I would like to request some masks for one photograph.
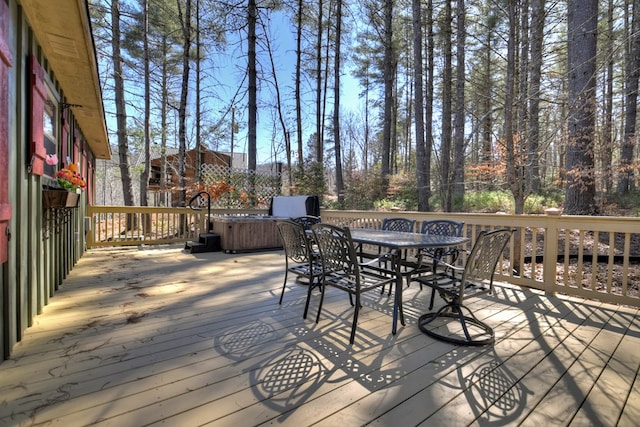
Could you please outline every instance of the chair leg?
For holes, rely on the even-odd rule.
[[[361,307],[360,303],[360,299],[359,295],[356,295],[356,305],[355,305],[353,321],[352,326],[350,337],[350,344],[353,344],[355,340],[355,336],[360,307]]]
[[[288,268],[285,268],[285,272],[284,281],[281,294],[280,297],[279,302],[280,306],[282,303],[285,290],[287,282],[288,270]]]
[[[317,285],[313,285],[314,277],[313,275],[310,275],[309,280],[309,284],[307,292],[307,297],[305,305],[305,307],[303,315],[303,319],[307,319],[308,310],[313,288]]]
[[[316,319],[316,323],[320,322],[319,321],[320,316],[322,308],[324,296],[324,293],[326,286],[325,287],[324,284],[321,287],[321,291],[320,300],[317,313]]]
[[[473,346],[491,345],[495,342],[495,338],[493,329],[483,322],[478,319],[467,307],[453,303],[449,303],[440,308],[438,311],[427,313],[419,317],[418,322],[419,329],[424,333],[434,338],[454,344]],[[464,338],[445,334],[440,334],[427,326],[438,317],[443,318],[451,318],[459,321],[464,333]],[[483,332],[479,335],[485,338],[473,339],[468,329],[468,325],[472,325]],[[470,315],[464,315],[462,309],[465,309]]]
[[[484,322],[480,321],[470,309],[463,305],[459,305],[461,306],[457,306],[457,310],[467,341],[471,342],[473,341],[468,331],[467,324],[468,323],[472,324],[484,330],[488,334],[490,334],[490,339],[483,343],[487,344],[494,342],[494,333],[492,329],[487,325]],[[465,309],[469,315],[467,316],[463,315],[462,309]]]

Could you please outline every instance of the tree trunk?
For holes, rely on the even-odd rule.
[[[567,34],[568,38],[568,88],[570,111],[568,118],[568,136],[566,156],[566,177],[565,210],[566,214],[587,215],[596,214],[594,168],[594,149],[596,102],[595,79],[597,35],[598,0],[568,0]]]
[[[451,160],[452,130],[452,90],[451,86],[452,78],[452,36],[451,21],[452,17],[451,0],[445,0],[444,5],[444,18],[442,23],[443,51],[444,58],[442,92],[442,120],[441,161],[441,200],[443,212],[451,212],[452,208],[452,192],[450,168]]]
[[[183,51],[182,53],[183,67],[180,102],[179,107],[179,132],[179,165],[178,169],[179,177],[179,206],[185,206],[186,198],[186,170],[185,161],[187,141],[186,140],[186,114],[189,86],[190,61],[191,33],[191,0],[186,0],[185,5],[185,12],[183,17],[180,0],[178,0],[179,18],[182,26],[183,40]]]
[[[302,128],[301,89],[302,45],[302,36],[303,14],[304,0],[298,0],[297,19],[296,53],[295,84],[296,126],[297,124],[297,142],[298,166],[302,171],[303,165],[303,135]]]
[[[144,76],[144,168],[140,177],[140,206],[148,206],[148,187],[150,172],[150,140],[151,136],[150,115],[150,67],[149,44],[149,25],[148,0],[143,0],[143,24]],[[142,225],[144,234],[147,235],[151,232],[151,215],[144,215]]]
[[[257,75],[256,52],[256,37],[257,9],[256,0],[249,0],[248,5],[248,80],[248,143],[248,167],[252,177],[255,178],[255,172],[257,164]],[[251,196],[255,195],[255,189],[252,182],[251,189]],[[254,201],[255,197],[250,198]]]
[[[369,158],[370,136],[370,118],[369,120],[370,113],[369,100],[370,92],[370,88],[369,77],[367,76],[364,90],[365,96],[365,106],[364,104],[365,112],[364,110],[365,117],[364,122],[365,120],[364,143],[363,154],[364,162],[363,169],[366,175],[369,169]]]
[[[506,148],[506,177],[508,185],[514,199],[514,208],[515,214],[522,214],[524,211],[524,201],[525,197],[523,169],[523,165],[521,165],[521,151],[516,145],[516,139],[514,135],[514,120],[516,79],[515,75],[517,67],[516,59],[517,47],[517,11],[514,2],[509,2],[509,36],[507,50],[507,67],[505,94],[504,127],[504,136]]]
[[[433,114],[434,92],[434,43],[433,0],[427,0],[427,6],[426,13],[427,17],[426,28],[427,33],[426,38],[426,65],[427,75],[425,84],[426,88],[425,95],[425,156],[424,187],[423,191],[426,192],[425,198],[427,203],[424,208],[426,212],[431,210],[429,200],[432,195],[431,188],[431,165],[433,145]]]
[[[318,0],[318,7],[317,33],[316,46],[316,125],[315,156],[318,163],[322,164],[324,151],[323,147],[322,124],[322,44],[323,22],[323,14],[324,4],[323,0]]]
[[[522,175],[517,166],[516,151],[514,137],[514,124],[513,124],[515,92],[516,52],[516,34],[517,16],[516,7],[513,2],[509,2],[508,13],[509,37],[507,43],[507,55],[505,91],[504,126],[504,136],[506,148],[506,177],[510,190],[513,194],[516,214],[522,214],[524,209],[524,192],[522,188]],[[521,244],[521,237],[519,232],[514,234],[513,238],[516,253],[519,253],[519,249]],[[512,268],[516,271],[520,272],[520,258],[516,257],[512,262]]]
[[[320,137],[322,154],[322,165],[324,168],[324,141],[325,129],[327,118],[327,111],[328,95],[329,91],[328,86],[329,85],[330,61],[331,30],[331,25],[326,25],[326,33],[325,54],[321,57],[323,57],[324,66],[321,79],[323,83],[322,96],[322,110],[320,123],[321,123],[320,131],[321,139]],[[330,1],[328,7],[328,14],[325,19],[328,23],[332,22],[332,7],[333,1]]]
[[[166,180],[167,172],[166,151],[167,147],[167,122],[168,90],[168,36],[162,36],[162,66],[161,89],[161,96],[162,100],[161,107],[161,141],[160,164],[160,179],[159,183],[160,189],[160,204],[163,206],[167,206],[168,202],[167,197],[167,184]]]
[[[620,160],[618,184],[618,194],[623,195],[630,193],[634,187],[634,169],[633,154],[635,145],[636,135],[637,102],[640,71],[640,0],[634,0],[631,26],[629,55],[626,59],[625,112],[625,121],[623,141],[620,156]]]
[[[517,94],[513,97],[519,100],[513,105],[517,112],[517,119],[514,124],[514,130],[521,141],[526,142],[525,138],[527,134],[528,122],[528,100],[529,92],[528,83],[529,69],[530,29],[530,25],[528,13],[529,9],[529,0],[519,0],[516,4],[516,27],[518,31],[516,38],[516,43],[519,47],[516,51],[517,55],[516,60],[518,67],[515,77],[516,85],[513,87]],[[517,144],[522,146],[524,144]]]
[[[456,25],[457,36],[456,45],[456,109],[454,127],[454,184],[453,193],[457,198],[462,199],[465,191],[465,132],[465,112],[466,108],[465,97],[465,71],[466,25],[466,9],[464,0],[457,0]],[[455,200],[457,203],[462,201]]]
[[[383,5],[384,11],[384,67],[383,71],[384,85],[384,107],[383,130],[383,135],[381,157],[381,191],[382,195],[386,195],[389,183],[390,163],[390,156],[392,135],[394,100],[393,92],[395,76],[394,69],[394,55],[392,42],[393,40],[393,0],[385,0]]]
[[[614,148],[613,137],[613,93],[614,71],[614,0],[609,0],[607,14],[607,37],[605,57],[607,65],[605,81],[604,96],[605,110],[603,120],[600,153],[601,168],[603,175],[603,186],[602,190],[607,194],[611,193],[613,186],[612,161],[612,153]]]
[[[121,51],[120,12],[120,7],[119,0],[113,0],[111,5],[112,33],[112,58],[114,73],[113,75],[114,83],[118,147],[119,165],[125,206],[133,206],[134,204],[132,181],[130,170],[129,154],[127,130],[127,121],[124,88],[124,82]],[[129,230],[136,228],[135,217],[127,216],[127,221],[126,228]]]
[[[291,142],[290,133],[287,127],[285,119],[285,114],[283,110],[282,96],[281,94],[277,70],[270,41],[269,36],[265,34],[265,45],[266,45],[270,63],[271,71],[276,98],[276,111],[284,140],[286,159],[288,170],[288,181],[291,186],[292,180],[292,170],[291,172],[292,163]],[[265,28],[265,33],[267,33]]]
[[[540,148],[539,114],[541,72],[543,48],[544,24],[545,12],[544,14],[545,0],[531,0],[531,51],[529,80],[530,84],[529,97],[529,116],[528,137],[527,137],[529,157],[528,161],[529,165],[527,176],[529,182],[528,187],[530,191],[536,195],[540,190],[539,146]]]
[[[483,84],[481,90],[483,96],[481,104],[482,105],[481,142],[481,150],[479,160],[481,164],[488,167],[492,165],[493,157],[493,122],[492,105],[493,101],[492,96],[494,92],[493,87],[493,69],[492,64],[493,36],[497,22],[497,17],[489,12],[491,6],[486,6],[485,10],[488,14],[485,27],[486,29],[485,38],[486,36],[482,73],[482,77]]]
[[[414,68],[415,87],[414,94],[415,135],[416,151],[416,167],[418,190],[418,210],[425,212],[428,208],[428,192],[424,191],[426,187],[425,176],[425,171],[429,166],[425,160],[425,140],[424,117],[423,88],[423,83],[422,30],[422,9],[420,0],[412,0],[413,24],[413,40]]]
[[[195,60],[195,82],[196,86],[195,91],[195,141],[195,149],[194,172],[195,184],[201,182],[201,176],[202,156],[204,152],[204,149],[201,143],[202,112],[201,105],[201,66],[200,17],[200,1],[196,0],[195,7],[195,25],[196,23],[195,34],[196,53]]]
[[[334,100],[333,123],[333,128],[335,145],[336,189],[338,200],[338,204],[342,207],[344,203],[344,183],[342,166],[340,124],[340,86],[341,56],[342,18],[342,0],[337,0],[335,46],[334,69]]]

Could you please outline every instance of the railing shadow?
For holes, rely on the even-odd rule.
[[[558,319],[562,319],[564,323],[579,324],[586,326],[601,328],[606,325],[608,329],[620,334],[640,337],[640,330],[632,330],[620,325],[612,324],[609,320],[614,313],[618,316],[629,319],[628,323],[632,322],[635,316],[631,313],[627,313],[614,309],[615,306],[604,306],[596,302],[591,302],[597,306],[597,311],[589,307],[589,300],[578,300],[574,301],[560,297],[544,295],[526,288],[521,289],[510,286],[499,286],[494,287],[494,295],[485,296],[486,299],[497,299],[500,303],[517,308],[524,300],[522,296],[528,300],[534,299],[532,313],[540,313],[544,312],[547,317],[554,317]]]

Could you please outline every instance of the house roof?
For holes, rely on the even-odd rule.
[[[108,141],[97,62],[86,0],[20,0],[22,7],[49,63],[63,91],[80,128],[96,158],[108,160],[111,156],[111,150]]]

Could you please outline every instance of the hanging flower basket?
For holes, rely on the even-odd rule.
[[[76,208],[78,205],[80,194],[74,191],[60,190],[44,189],[42,193],[43,195],[43,205],[45,209]]]

